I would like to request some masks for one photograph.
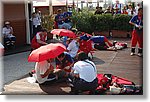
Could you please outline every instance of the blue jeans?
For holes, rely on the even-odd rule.
[[[64,23],[62,24],[58,24],[58,28],[60,29],[64,28],[67,29],[71,29],[71,27],[68,23]]]

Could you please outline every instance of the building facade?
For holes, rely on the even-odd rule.
[[[31,34],[30,25],[31,25],[29,19],[31,15],[31,4],[25,1],[23,2],[2,2],[2,9],[3,7],[2,11],[3,9],[2,16],[3,14],[2,26],[3,26],[5,21],[9,21],[10,22],[12,27],[13,27],[14,33],[14,34],[16,37],[16,46],[21,46],[26,44],[30,44],[30,32]]]

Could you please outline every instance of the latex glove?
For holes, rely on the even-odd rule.
[[[70,66],[68,66],[63,69],[65,69],[69,70],[70,68]]]
[[[136,27],[139,28],[139,25],[135,24]]]

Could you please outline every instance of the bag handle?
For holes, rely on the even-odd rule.
[[[95,72],[96,72],[95,68],[93,64],[89,62],[84,60],[84,62],[91,64],[93,67]]]

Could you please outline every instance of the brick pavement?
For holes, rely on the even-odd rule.
[[[121,77],[126,78],[131,81],[132,81],[136,84],[142,85],[143,78],[142,76],[143,70],[143,66],[142,64],[143,58],[136,55],[134,56],[130,56],[130,48],[126,48],[126,49],[116,51],[96,51],[94,54],[94,58],[93,60],[97,67],[98,73],[110,73],[117,76]],[[5,85],[3,94],[69,94],[67,93],[71,90],[70,89],[66,83],[53,83],[48,85],[42,86],[40,86],[36,83],[32,84],[27,82],[26,78],[21,78],[21,79],[13,81],[13,82],[6,85]],[[130,43],[127,39],[128,45],[130,45]]]

